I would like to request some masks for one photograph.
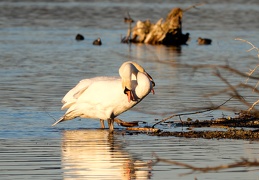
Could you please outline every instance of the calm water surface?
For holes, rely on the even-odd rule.
[[[199,1],[174,2],[166,1],[96,1],[92,2],[80,1],[50,1],[46,0],[32,1],[0,1],[0,95],[1,99],[0,124],[0,179],[139,179],[206,179],[259,179],[259,173],[258,168],[237,168],[215,173],[193,174],[184,177],[178,174],[190,172],[186,169],[162,163],[152,166],[147,163],[154,159],[152,152],[156,153],[161,157],[200,166],[210,166],[233,162],[243,157],[251,159],[258,159],[259,142],[254,142],[234,140],[216,140],[190,139],[171,137],[154,137],[147,135],[110,135],[107,130],[99,130],[99,121],[79,119],[52,127],[51,124],[64,113],[60,109],[62,96],[81,79],[104,75],[111,76],[117,76],[119,67],[124,61],[134,60],[140,63],[152,76],[156,82],[155,95],[151,94],[133,109],[121,115],[120,118],[126,120],[141,120],[153,125],[156,119],[163,119],[175,113],[189,111],[196,108],[222,104],[229,96],[223,95],[207,98],[203,95],[225,88],[225,84],[213,75],[213,69],[194,69],[172,66],[176,63],[193,65],[204,64],[228,64],[244,72],[258,64],[257,52],[246,52],[251,46],[233,39],[243,38],[259,46],[258,25],[259,1],[213,1],[201,7],[187,11],[183,18],[183,31],[191,33],[191,39],[187,46],[174,47],[143,45],[132,45],[120,44],[121,35],[126,35],[127,25],[122,21],[128,10],[135,20],[142,20],[149,19],[154,22],[163,17],[174,7],[186,8]],[[233,112],[216,111],[190,117],[194,119],[208,119],[220,117],[224,115],[234,116]],[[221,70],[222,75],[232,83],[237,84],[246,80]],[[198,46],[195,41],[199,37],[207,37],[213,40],[212,46]],[[242,91],[245,98],[252,101],[258,97],[250,91]],[[238,101],[232,100],[226,104],[230,107],[245,108]],[[102,39],[103,43],[101,47],[92,46],[92,41],[98,37]],[[73,40],[78,32],[85,36],[85,40],[80,42]],[[161,126],[159,128],[172,131],[181,130],[173,127]],[[124,128],[116,126],[118,132]],[[252,86],[257,82],[249,81]]]

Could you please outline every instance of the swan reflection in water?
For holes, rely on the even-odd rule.
[[[62,165],[64,173],[64,180],[73,179],[126,179],[124,180],[133,179],[151,179],[151,168],[147,163],[130,156],[123,148],[123,143],[115,138],[114,135],[107,130],[67,130],[63,132],[62,155]]]

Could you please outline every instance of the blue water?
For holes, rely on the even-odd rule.
[[[183,2],[157,1],[97,1],[93,2],[77,1],[14,1],[0,1],[0,95],[1,99],[0,124],[0,179],[137,179],[214,179],[258,179],[258,171],[251,171],[258,168],[239,168],[203,174],[196,173],[186,176],[177,176],[188,171],[186,169],[161,163],[151,167],[147,163],[154,159],[153,152],[164,158],[175,160],[201,166],[210,166],[237,161],[242,157],[253,159],[258,159],[258,143],[239,140],[218,140],[190,139],[171,137],[154,137],[147,135],[109,135],[108,131],[99,129],[99,121],[84,119],[78,119],[70,121],[51,127],[52,123],[65,113],[60,110],[62,97],[81,79],[99,76],[117,76],[119,67],[124,61],[133,60],[141,64],[156,82],[155,95],[150,94],[139,104],[131,110],[121,115],[120,118],[126,121],[140,120],[145,121],[150,125],[173,114],[221,104],[230,97],[227,93],[208,97],[204,95],[227,88],[225,84],[212,73],[217,70],[209,68],[195,69],[174,65],[179,64],[197,65],[206,64],[229,65],[243,72],[247,72],[258,64],[257,51],[245,52],[252,47],[246,43],[234,40],[236,38],[243,38],[257,46],[259,41],[257,20],[259,5],[257,1],[212,1],[196,9],[192,9],[184,13],[183,20],[183,33],[189,32],[191,36],[187,46],[176,47],[120,44],[120,38],[127,33],[127,25],[122,21],[128,10],[134,20],[141,20],[150,19],[153,23],[163,17],[174,7],[186,8],[198,2],[194,1]],[[183,120],[189,117],[193,119],[210,119],[225,116],[235,116],[233,111],[219,110],[207,113],[182,117]],[[234,85],[247,79],[219,69],[220,73]],[[239,89],[245,99],[252,103],[259,97],[249,89]],[[198,46],[196,40],[199,36],[213,39],[212,46]],[[248,109],[237,100],[233,99],[226,106],[241,109]],[[93,46],[92,41],[98,37],[102,39],[103,45],[99,47]],[[85,36],[85,40],[80,42],[75,41],[75,36],[79,33]],[[163,130],[176,131],[182,130],[172,127],[157,126]],[[123,127],[115,125],[116,131],[123,131]],[[248,84],[255,86],[257,82],[250,80]],[[174,117],[173,121],[180,121]]]

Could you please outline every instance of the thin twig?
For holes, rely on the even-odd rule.
[[[251,105],[251,106],[247,111],[249,112],[253,110],[255,106],[259,103],[259,100],[258,100]]]
[[[53,116],[48,112],[47,111],[45,106],[43,109],[48,116],[54,120],[54,122],[55,122],[58,120],[53,117],[55,116]]]
[[[248,83],[248,81],[250,78],[250,77],[256,70],[259,66],[259,65],[255,65],[257,66],[253,69],[249,71],[251,72],[247,73],[248,75],[248,79],[247,77],[246,83]]]
[[[239,38],[235,38],[235,40],[239,40],[240,41],[245,42],[252,46],[252,48],[246,51],[249,52],[255,49],[258,53],[258,59],[259,57],[259,48],[254,45],[250,42],[246,40]]]
[[[259,59],[259,48],[255,46],[255,45],[248,41],[240,38],[236,38],[235,40],[238,40],[246,43],[250,45],[251,46],[253,47],[246,51],[249,52],[253,50],[256,50],[257,51],[257,55]],[[254,69],[250,70],[250,72],[248,74],[248,79],[246,81],[247,83],[248,81],[252,75],[256,70],[259,66],[258,64]]]
[[[190,115],[204,113],[210,111],[215,110],[219,108],[232,99],[232,97],[230,98],[226,101],[220,105],[216,107],[209,108],[207,109],[194,112],[185,113],[173,114],[173,115],[163,119],[160,121],[154,124],[152,127],[153,128],[158,124],[162,123],[174,117],[179,116],[179,117],[185,115]]]

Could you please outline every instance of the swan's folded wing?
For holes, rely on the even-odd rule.
[[[103,81],[110,81],[115,79],[119,79],[116,77],[97,77],[89,79],[84,79],[82,80],[73,88],[66,94],[62,100],[63,105],[61,109],[62,110],[70,108],[72,105],[76,103],[78,99],[93,83]]]
[[[90,79],[85,79],[83,80],[82,80],[73,88],[65,95],[61,102],[63,103],[62,110],[65,109],[69,108],[70,106],[74,104],[80,95],[92,84],[92,80]]]

